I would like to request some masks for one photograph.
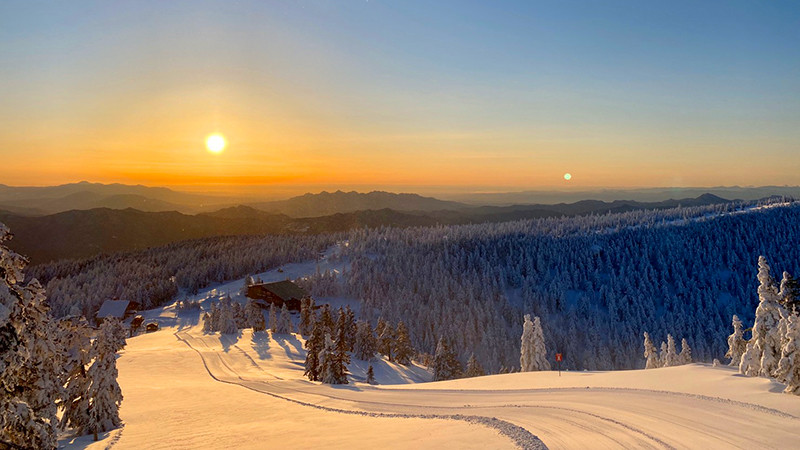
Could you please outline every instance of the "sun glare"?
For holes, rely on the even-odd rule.
[[[208,150],[213,153],[221,153],[224,149],[226,145],[225,138],[220,134],[211,134],[206,140],[206,146]]]
[[[572,176],[570,173],[565,173],[563,177],[563,178],[567,181],[571,180]]]

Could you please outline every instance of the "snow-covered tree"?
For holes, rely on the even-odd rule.
[[[301,307],[299,329],[300,334],[304,336],[308,336],[311,332],[313,326],[314,320],[314,302],[313,298],[309,298],[301,300]]]
[[[56,365],[61,358],[55,340],[55,327],[49,316],[43,288],[35,279],[23,285],[26,260],[6,247],[5,242],[12,237],[7,227],[0,222],[0,442],[0,446],[27,448],[55,448],[58,420],[56,414],[56,402],[62,391],[59,379],[60,369]]]
[[[256,283],[251,275],[247,275],[244,280],[244,284],[240,290],[240,294],[246,297],[249,287]]]
[[[216,303],[212,303],[211,307],[210,318],[210,330],[214,332],[219,331],[221,326],[221,312],[220,308]]]
[[[786,319],[787,323],[785,340],[782,349],[781,356],[776,373],[777,379],[787,385],[784,392],[793,394],[800,395],[800,316],[795,314],[789,314]]]
[[[347,375],[347,354],[345,349],[343,352],[344,344],[339,338],[335,341],[331,338],[330,334],[325,334],[325,345],[323,350],[320,355],[320,379],[323,383],[330,384],[348,384]]]
[[[747,343],[744,338],[743,333],[743,324],[737,315],[733,315],[732,320],[732,325],[734,329],[733,333],[727,337],[728,350],[724,356],[731,359],[729,365],[732,366],[738,366],[745,351],[747,346]]]
[[[305,341],[305,347],[307,350],[304,375],[308,377],[310,381],[319,381],[321,368],[320,361],[321,354],[324,350],[325,342],[325,331],[321,321],[315,321],[312,328],[309,338]]]
[[[525,314],[524,319],[520,358],[521,371],[531,371],[550,370],[550,365],[546,358],[547,353],[540,319],[537,315],[532,322],[530,316]]]
[[[66,353],[63,363],[63,378],[60,385],[65,386],[59,405],[63,412],[60,422],[62,429],[72,428],[78,436],[85,430],[89,422],[89,399],[87,395],[90,384],[90,380],[87,374],[86,369],[89,363],[91,344],[90,338],[91,330],[85,318],[76,316],[70,316],[59,321],[60,337],[60,345]]]
[[[358,321],[356,327],[357,328],[354,349],[354,356],[359,359],[367,361],[372,359],[377,349],[377,341],[369,323],[365,321]]]
[[[348,304],[345,308],[345,324],[347,341],[347,345],[348,351],[353,351],[355,343],[356,327],[356,323],[355,314]]]
[[[83,433],[91,432],[95,434],[117,428],[121,423],[119,416],[119,407],[123,399],[122,393],[117,380],[116,356],[118,343],[116,328],[122,327],[118,320],[112,318],[104,320],[92,345],[91,355],[94,360],[87,373],[91,381],[87,393],[89,400],[89,421]]]
[[[462,374],[462,365],[447,339],[443,337],[439,340],[433,362],[434,381],[438,381],[459,378]]]
[[[277,310],[274,303],[271,302],[269,310],[269,327],[272,333],[278,333],[279,325],[277,315]]]
[[[800,282],[790,274],[784,271],[782,280],[780,284],[780,288],[779,295],[781,303],[788,312],[792,312],[795,314],[800,314]]]
[[[254,332],[263,331],[266,329],[266,325],[265,320],[262,309],[254,300],[250,299],[247,303],[245,309],[245,314],[247,317],[247,321],[248,325]]]
[[[770,268],[764,257],[760,255],[758,265],[759,269],[758,274],[759,285],[758,290],[759,300],[751,339],[748,343],[745,354],[748,358],[743,358],[740,367],[740,372],[751,376],[756,375],[771,377],[776,369],[780,358],[780,349],[782,342],[780,327],[781,318],[786,315],[786,311],[780,303],[778,290],[773,279],[770,274]]]
[[[414,354],[414,350],[411,343],[408,331],[403,321],[399,321],[396,331],[395,348],[395,362],[400,364],[407,365],[411,363],[411,360]]]
[[[652,369],[660,367],[660,362],[657,351],[648,333],[644,331],[644,358],[646,358],[646,364],[645,369]]]
[[[466,369],[464,375],[466,378],[472,377],[485,376],[485,371],[473,353],[472,353],[467,363]]]
[[[280,315],[277,320],[277,331],[273,331],[278,334],[290,334],[294,332],[290,314],[285,302],[281,308]]]
[[[684,337],[681,342],[681,351],[679,355],[679,363],[683,365],[692,363],[692,354],[691,349],[688,343]]]
[[[234,334],[238,333],[238,329],[234,315],[234,311],[230,303],[225,302],[227,303],[223,303],[220,309],[220,326],[219,331],[223,334]]]
[[[664,367],[669,367],[676,366],[681,364],[679,356],[677,352],[676,344],[674,338],[671,334],[667,334],[667,350],[664,356]]]
[[[659,359],[659,363],[660,367],[668,367],[667,362],[668,346],[666,342],[662,341],[660,347]]]
[[[394,361],[395,336],[394,330],[388,323],[384,322],[384,325],[381,332],[378,336],[378,352],[382,354],[387,357],[390,361]]]

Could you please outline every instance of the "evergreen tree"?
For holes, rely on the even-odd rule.
[[[59,404],[63,412],[60,423],[63,430],[70,426],[78,436],[89,424],[89,399],[87,395],[90,384],[86,369],[89,363],[91,344],[90,338],[91,330],[85,318],[72,316],[59,321],[61,333],[61,346],[66,350],[66,357],[63,363],[64,375],[61,385],[65,386],[62,399]]]
[[[209,333],[213,331],[211,317],[211,315],[207,312],[202,315],[203,327],[203,333]]]
[[[692,356],[691,349],[688,344],[685,338],[683,338],[681,344],[681,351],[679,355],[679,362],[683,365],[692,363]]]
[[[367,321],[358,321],[356,326],[357,328],[354,350],[354,354],[356,358],[367,361],[372,359],[377,349],[377,341],[374,335],[371,327]]]
[[[334,341],[329,334],[326,334],[324,350],[320,355],[320,378],[323,383],[330,384],[348,384],[346,366],[349,361],[343,341],[338,338]]]
[[[657,351],[648,333],[644,331],[644,358],[646,358],[646,364],[645,369],[652,369],[660,367],[660,363]]]
[[[389,361],[394,361],[393,351],[395,347],[395,341],[394,330],[388,323],[384,322],[384,325],[381,333],[378,337],[378,352],[382,354],[387,357]]]
[[[346,337],[347,335],[347,347],[349,351],[354,351],[355,339],[356,331],[357,333],[355,314],[352,310],[348,304],[345,308],[345,313],[346,317],[345,326],[347,330]]]
[[[304,343],[307,350],[304,375],[308,377],[310,381],[319,381],[321,368],[320,357],[325,345],[324,335],[324,327],[320,321],[315,321],[313,325],[309,339]]]
[[[227,303],[223,303],[220,309],[220,327],[219,331],[223,334],[234,334],[238,333],[238,328],[234,316],[234,311],[230,303],[225,302]]]
[[[779,295],[782,306],[789,312],[796,314],[800,314],[800,282],[787,272],[784,271],[782,280],[780,284],[780,288]]]
[[[746,349],[747,343],[743,336],[743,325],[737,315],[733,315],[732,320],[732,325],[735,331],[727,337],[728,350],[724,356],[731,359],[729,366],[738,366]]]
[[[776,369],[780,356],[782,337],[780,331],[781,318],[786,315],[786,311],[780,303],[778,290],[773,279],[770,274],[770,268],[764,257],[760,255],[758,264],[759,268],[758,277],[759,282],[758,293],[760,302],[756,310],[756,315],[751,339],[748,343],[745,354],[748,358],[743,358],[740,367],[740,372],[750,376],[758,375],[767,377],[771,377]]]
[[[324,332],[335,336],[335,323],[329,305],[325,304],[321,309],[317,321],[320,322],[323,328]]]
[[[776,373],[778,380],[787,385],[784,392],[793,394],[800,395],[800,316],[791,313],[786,319],[787,323],[786,330],[786,338],[782,348],[781,356]]]
[[[278,328],[279,328],[276,308],[274,303],[271,303],[269,310],[269,328],[273,334],[278,333]]]
[[[523,332],[521,338],[521,342],[520,363],[522,372],[533,371],[534,367],[533,363],[535,359],[533,341],[534,343],[533,332],[533,323],[529,314],[524,315]]]
[[[56,400],[63,395],[59,379],[60,369],[56,367],[59,351],[55,342],[55,327],[49,317],[43,288],[35,279],[23,285],[26,260],[6,247],[5,242],[12,237],[7,227],[0,222],[0,446],[28,448],[55,448],[57,427]]]
[[[459,378],[462,373],[462,368],[461,363],[458,359],[448,340],[442,337],[438,343],[433,363],[434,381],[449,380]]]
[[[313,327],[314,319],[314,301],[312,298],[309,298],[301,300],[301,311],[300,316],[299,331],[301,335],[306,336],[310,334]]]
[[[466,369],[464,376],[468,378],[472,377],[485,376],[485,371],[481,365],[477,360],[473,352],[468,361]]]
[[[263,331],[266,329],[266,325],[265,320],[262,309],[254,300],[250,299],[247,303],[245,308],[245,312],[247,319],[247,323],[250,328],[255,332]]]
[[[374,370],[372,365],[371,363],[368,367],[366,381],[369,384],[373,385],[377,384],[377,383],[375,379]]]
[[[278,334],[289,334],[293,333],[293,326],[288,308],[285,302],[281,308],[280,315],[278,319]]]
[[[668,347],[666,342],[662,341],[661,346],[660,344],[659,363],[660,367],[668,367],[667,361]]]
[[[668,333],[667,338],[668,338],[667,345],[667,351],[664,358],[664,367],[669,367],[676,366],[680,364],[680,360],[678,355],[675,341],[672,335]]]
[[[105,319],[91,348],[91,355],[94,360],[87,373],[91,383],[87,392],[89,400],[89,421],[84,432],[98,433],[107,431],[120,426],[119,407],[123,399],[122,393],[117,381],[116,357],[118,342],[115,336],[117,328],[122,327],[117,319]]]
[[[400,364],[409,365],[414,354],[414,350],[411,344],[407,329],[403,321],[399,321],[396,332],[395,351],[395,361]]]

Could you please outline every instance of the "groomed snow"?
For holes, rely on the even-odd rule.
[[[146,312],[147,319],[160,322],[161,331],[132,338],[118,360],[119,380],[125,399],[120,410],[125,427],[102,436],[100,442],[92,443],[91,437],[61,440],[67,448],[365,448],[543,448],[542,442],[550,448],[797,448],[800,437],[800,398],[780,393],[782,385],[765,379],[741,377],[733,369],[699,364],[651,370],[600,372],[550,372],[519,373],[424,384],[431,376],[420,366],[404,367],[381,360],[372,361],[380,386],[363,384],[367,363],[354,360],[350,385],[329,386],[307,381],[302,375],[305,354],[300,337],[242,330],[237,335],[203,334],[198,311],[178,312],[171,306]],[[317,266],[340,270],[344,263],[328,264],[329,251],[320,262],[284,266],[284,271],[259,274],[266,282],[311,274]],[[200,300],[204,310],[228,292],[237,302],[241,280],[203,291],[191,299]]]

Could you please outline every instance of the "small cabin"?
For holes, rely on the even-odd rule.
[[[136,314],[140,306],[139,303],[126,300],[106,300],[102,305],[96,316],[96,322],[98,325],[106,318],[111,317],[119,319],[121,321]]]
[[[289,310],[296,311],[300,311],[301,300],[310,298],[310,294],[290,280],[268,283],[260,283],[254,284],[248,287],[246,296],[251,299],[256,300],[256,303],[265,308],[274,304],[277,308],[281,308],[285,303]]]
[[[147,323],[145,329],[147,334],[148,333],[154,332],[159,330],[159,326],[157,322],[151,322]]]

